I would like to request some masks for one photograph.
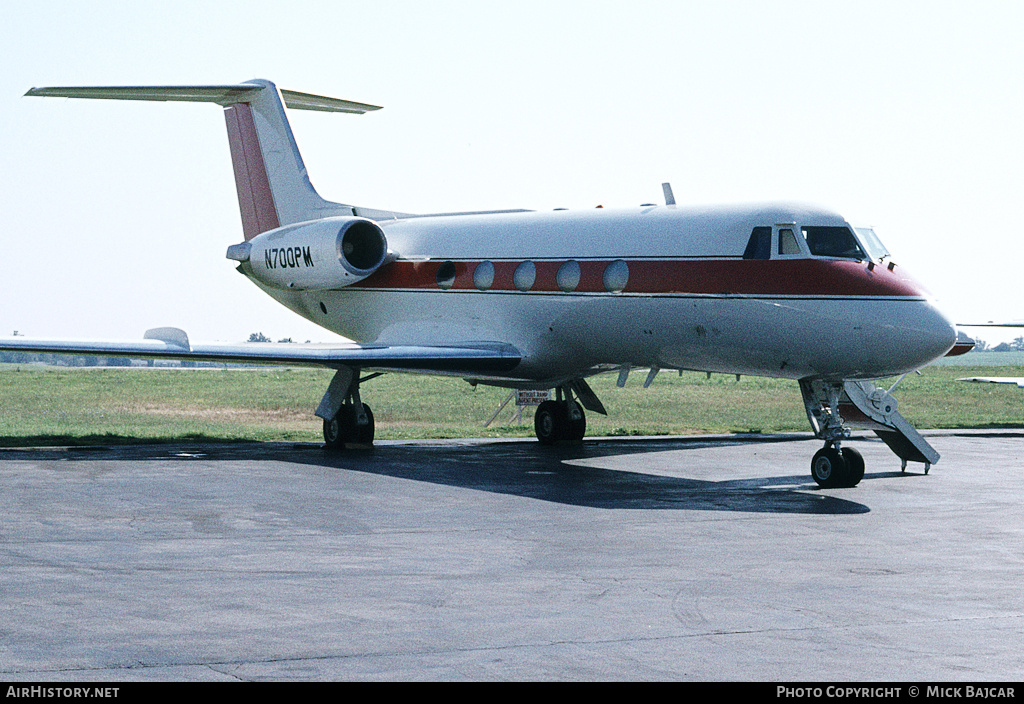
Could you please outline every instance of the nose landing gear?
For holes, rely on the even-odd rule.
[[[897,410],[898,404],[890,392],[878,388],[866,381],[827,382],[819,380],[801,380],[800,385],[809,421],[816,436],[825,441],[825,447],[813,456],[811,475],[820,487],[853,487],[864,477],[865,464],[862,455],[854,449],[841,447],[841,442],[851,436],[845,423],[872,430],[901,458],[904,470],[908,461],[923,462],[926,475],[931,465],[938,461],[939,455]]]
[[[825,439],[825,446],[814,455],[811,465],[811,476],[821,488],[854,487],[864,477],[864,463],[862,455],[852,448],[841,448],[841,442],[852,434],[844,425],[844,421],[838,412],[842,389],[841,385],[806,382],[801,381],[801,386],[809,419],[817,437]]]

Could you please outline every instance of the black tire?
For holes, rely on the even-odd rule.
[[[845,486],[849,472],[847,464],[839,450],[833,447],[827,447],[818,451],[812,459],[811,474],[815,482],[822,488],[831,488]]]
[[[854,448],[844,447],[842,450],[842,456],[847,466],[848,472],[845,487],[854,487],[863,479],[865,472],[865,462],[861,453]]]
[[[576,443],[582,442],[586,432],[586,417],[583,408],[576,401],[571,401],[566,404],[567,430],[567,438],[569,442]]]
[[[346,441],[344,435],[342,423],[337,415],[335,418],[323,421],[323,434],[326,447],[330,449],[340,449],[344,447]]]
[[[540,443],[546,445],[555,445],[566,436],[567,418],[565,404],[549,400],[541,403],[535,413],[535,433]]]
[[[350,404],[344,404],[334,419],[324,421],[323,426],[324,441],[327,447],[333,449],[342,449],[349,443],[368,445],[373,443],[375,432],[374,418],[369,405],[363,404],[363,409],[367,416],[368,424],[363,426],[357,425],[355,407]]]
[[[367,404],[363,404],[363,409],[368,421],[367,425],[354,425],[353,442],[366,445],[372,445],[375,434],[375,426],[374,417],[371,409]]]

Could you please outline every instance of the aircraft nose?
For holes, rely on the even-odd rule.
[[[888,310],[888,315],[882,314],[865,323],[866,336],[862,347],[867,363],[865,368],[873,370],[871,376],[878,377],[902,374],[922,368],[943,357],[954,345],[956,338],[956,327],[931,301],[920,299],[915,301],[902,300]]]
[[[918,309],[912,313],[907,323],[907,344],[920,363],[918,368],[926,365],[946,355],[954,348],[958,335],[955,324],[931,301],[923,301]]]

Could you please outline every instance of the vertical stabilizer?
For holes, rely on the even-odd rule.
[[[255,79],[248,84],[261,88],[241,102],[226,105],[225,117],[245,237],[246,241],[262,232],[285,225],[331,216],[354,214],[353,207],[324,200],[312,186],[284,110],[284,101],[273,82]]]
[[[284,225],[332,216],[357,214],[354,207],[322,199],[310,182],[283,107],[300,109],[360,114],[380,107],[355,102],[285,90],[280,92],[271,81],[257,79],[242,84],[193,86],[69,87],[33,88],[25,94],[31,96],[133,100],[213,102],[225,107],[225,116],[245,239],[250,240],[258,234]],[[395,215],[382,211],[371,211],[377,215]]]

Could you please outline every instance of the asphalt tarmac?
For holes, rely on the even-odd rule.
[[[588,439],[583,446],[551,449],[530,441],[455,441],[379,443],[373,451],[329,452],[313,444],[188,445],[0,451],[0,681],[291,680],[666,680],[982,682],[1024,681],[1024,431],[925,433],[943,456],[927,477],[915,463],[901,474],[898,460],[877,440],[854,441],[867,460],[867,475],[857,488],[820,490],[809,477],[810,458],[820,444],[806,435],[653,439]]]

